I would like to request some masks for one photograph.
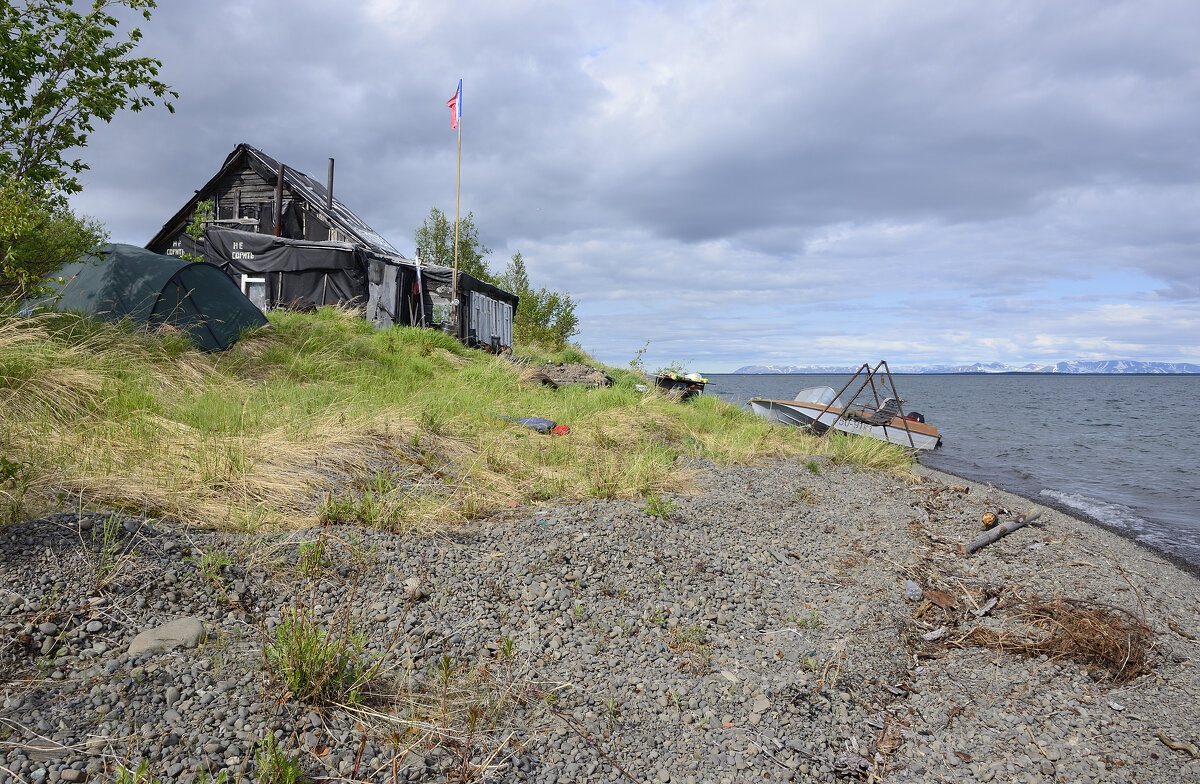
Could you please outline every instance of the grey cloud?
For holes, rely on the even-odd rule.
[[[241,140],[322,179],[326,157],[336,157],[338,196],[405,252],[430,205],[453,211],[456,142],[444,103],[464,78],[463,211],[472,210],[498,269],[520,248],[537,284],[568,290],[581,304],[582,344],[623,363],[649,337],[653,348],[724,370],[768,356],[793,362],[853,360],[872,341],[924,360],[1027,360],[1031,353],[1138,346],[1152,359],[1196,359],[1200,185],[1194,131],[1200,110],[1200,52],[1191,38],[1200,10],[1182,0],[980,4],[899,0],[866,6],[777,2],[424,4],[347,1],[163,3],[147,25],[142,52],[164,59],[164,78],[181,92],[176,116],[151,110],[98,129],[83,156],[94,166],[76,207],[106,221],[116,239],[144,243]],[[1106,308],[1123,302],[1150,309],[1145,320],[1112,320]]]

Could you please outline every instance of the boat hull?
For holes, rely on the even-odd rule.
[[[887,424],[876,425],[839,417],[842,409],[811,403],[762,399],[755,398],[749,401],[752,410],[759,416],[786,424],[799,427],[810,427],[818,433],[823,433],[831,426],[838,431],[880,439],[906,447],[922,450],[932,449],[940,444],[940,434],[935,426],[895,417]]]

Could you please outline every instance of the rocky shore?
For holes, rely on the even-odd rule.
[[[265,534],[212,533],[117,515],[64,514],[0,528],[0,782],[110,781],[141,768],[141,782],[266,780],[294,763],[309,777],[366,781],[690,782],[813,781],[1180,782],[1200,780],[1200,666],[1200,583],[1160,557],[1124,539],[1056,511],[967,557],[959,548],[979,536],[985,511],[1011,521],[1031,502],[931,471],[917,484],[817,459],[750,467],[694,466],[696,493],[661,499],[657,505],[615,499],[514,509],[440,538],[413,539],[348,527]],[[281,632],[309,622],[353,664],[356,682],[335,695],[304,693],[303,681],[284,683]]]

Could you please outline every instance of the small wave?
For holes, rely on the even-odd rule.
[[[1098,500],[1076,493],[1065,492],[1048,489],[1042,489],[1040,494],[1085,514],[1104,524],[1121,528],[1136,534],[1142,534],[1147,531],[1148,523],[1130,509],[1119,504]]]
[[[1141,517],[1128,507],[1095,499],[1079,494],[1043,489],[1040,494],[1118,531],[1122,531],[1131,538],[1195,564],[1200,564],[1200,538],[1192,532],[1163,526]]]

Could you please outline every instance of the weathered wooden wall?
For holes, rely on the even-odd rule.
[[[247,163],[219,180],[211,187],[200,193],[198,201],[214,201],[215,217],[219,220],[246,219],[246,223],[224,224],[242,230],[264,233],[273,233],[275,180],[266,181]],[[284,203],[294,202],[296,220],[286,226],[283,236],[297,239],[324,240],[331,239],[329,226],[308,208],[306,204],[284,183]],[[191,215],[176,225],[167,241],[150,249],[156,252],[174,256],[197,252],[185,231],[192,219]]]

